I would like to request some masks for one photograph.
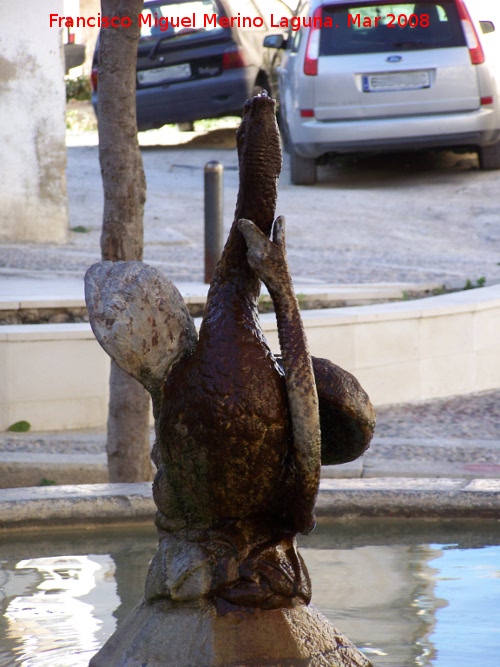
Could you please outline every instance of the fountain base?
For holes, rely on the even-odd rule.
[[[180,604],[162,600],[151,603],[143,602],[136,607],[91,661],[89,667],[343,667],[371,667],[370,661],[343,635],[336,629],[312,606],[299,605],[290,609],[264,610],[234,607],[231,611],[219,611],[213,604],[193,605]]]

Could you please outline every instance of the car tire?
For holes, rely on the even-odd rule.
[[[315,159],[309,158],[304,158],[298,155],[292,150],[290,150],[291,183],[295,185],[311,185],[315,184],[317,179],[316,164]]]
[[[487,146],[483,146],[479,148],[478,152],[480,168],[482,170],[493,170],[500,169],[500,142]]]

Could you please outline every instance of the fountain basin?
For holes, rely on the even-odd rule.
[[[447,667],[451,664],[479,664],[483,667],[495,667],[499,637],[500,551],[500,480],[422,479],[322,479],[317,504],[318,527],[300,545],[313,581],[313,604],[378,667]],[[0,667],[28,664],[32,667],[84,667],[143,596],[146,573],[157,543],[150,483],[17,488],[0,490],[0,637]]]
[[[467,664],[496,667],[500,623],[499,596],[500,525],[499,521],[396,519],[385,521],[377,519],[323,519],[310,536],[301,539],[301,551],[313,579],[313,603],[332,623],[343,630],[372,661],[375,667],[446,667]],[[33,667],[87,667],[88,661],[142,597],[147,567],[156,547],[156,532],[151,524],[138,523],[135,527],[102,527],[91,530],[53,530],[3,533],[0,549],[0,637],[0,667],[28,666]]]
[[[372,478],[368,479],[322,479],[316,506],[316,517],[344,518],[379,517],[473,518],[496,519],[500,514],[500,479],[396,478]],[[0,531],[46,527],[65,527],[69,524],[92,526],[103,524],[145,522],[152,522],[156,509],[152,498],[151,484],[147,482],[131,484],[104,484],[0,489]]]

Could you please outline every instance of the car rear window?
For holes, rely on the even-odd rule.
[[[323,18],[320,42],[320,55],[336,55],[385,52],[395,50],[399,51],[466,46],[466,41],[454,1],[439,0],[434,2],[403,2],[377,3],[373,2],[339,5],[323,6]]]
[[[182,2],[163,2],[145,5],[141,13],[141,42],[161,38],[165,40],[171,38],[187,36],[202,32],[222,32],[223,28],[219,24],[219,15],[216,3],[212,0],[189,0]]]

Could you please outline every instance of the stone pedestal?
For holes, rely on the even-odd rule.
[[[212,604],[195,605],[177,604],[162,600],[152,604],[142,603],[135,608],[104,646],[91,661],[89,667],[371,667],[370,661],[343,635],[336,629],[312,606],[299,605],[289,609],[267,610],[232,608],[218,609]]]

